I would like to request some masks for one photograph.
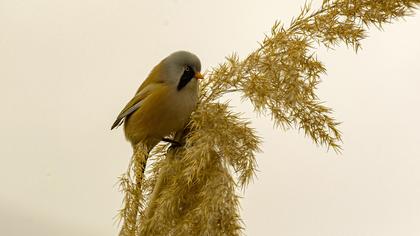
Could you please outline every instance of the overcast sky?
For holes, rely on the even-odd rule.
[[[131,97],[152,67],[171,52],[182,49],[196,53],[201,59],[203,68],[208,69],[223,61],[226,55],[236,51],[243,57],[256,48],[276,19],[286,22],[298,14],[303,1],[247,1],[243,0],[231,1],[216,0],[210,1],[176,0],[168,1],[116,0],[21,0],[0,0],[0,99],[2,109],[0,119],[0,234],[7,236],[99,235],[106,236],[117,235],[118,228],[113,219],[121,205],[122,195],[118,192],[117,179],[126,169],[132,149],[124,139],[121,128],[111,132],[109,128],[122,107]],[[327,71],[319,90],[319,97],[334,109],[334,116],[340,121],[344,139],[342,155],[338,155],[314,144],[301,133],[294,130],[285,131],[273,129],[270,119],[255,116],[249,104],[239,102],[237,98],[231,97],[235,110],[245,112],[244,116],[250,118],[264,140],[263,153],[258,153],[259,175],[244,193],[242,203],[242,213],[247,235],[322,236],[368,236],[420,235],[420,128],[419,95],[420,79],[420,15],[384,27],[384,33],[373,28],[369,32],[370,37],[363,41],[363,49],[357,54],[344,46],[331,51],[321,50],[318,56],[325,63]]]

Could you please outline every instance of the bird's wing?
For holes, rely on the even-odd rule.
[[[128,103],[123,109],[120,113],[115,121],[111,127],[111,130],[121,125],[126,117],[134,112],[139,108],[140,108],[146,97],[154,90],[155,90],[158,85],[154,84],[149,84],[137,93]]]

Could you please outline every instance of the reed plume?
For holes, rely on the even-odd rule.
[[[121,180],[125,203],[121,213],[123,223],[120,235],[240,235],[243,227],[239,214],[239,197],[236,190],[246,187],[254,175],[257,164],[255,159],[261,141],[249,122],[233,111],[228,103],[220,102],[220,98],[227,93],[234,93],[251,102],[256,112],[270,116],[275,125],[284,128],[295,128],[301,130],[316,144],[325,146],[339,152],[341,148],[341,134],[338,128],[339,123],[333,118],[331,109],[323,104],[317,97],[316,89],[326,71],[325,66],[316,58],[316,49],[320,47],[334,48],[341,45],[346,45],[356,51],[360,49],[362,39],[367,38],[367,30],[371,25],[381,28],[384,24],[412,14],[419,4],[420,0],[324,0],[318,10],[313,11],[310,3],[305,4],[298,15],[287,26],[277,21],[258,48],[242,60],[235,54],[228,56],[225,62],[210,70],[201,84],[199,104],[184,132],[174,137],[184,145],[178,148],[172,148],[162,144],[155,148],[149,157],[155,161],[146,172],[146,178],[138,167],[146,154],[141,147],[137,148],[128,171]]]

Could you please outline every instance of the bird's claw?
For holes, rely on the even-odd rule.
[[[183,146],[182,145],[180,142],[170,139],[166,138],[164,138],[161,140],[168,143],[172,143],[171,144],[170,148],[173,149]]]

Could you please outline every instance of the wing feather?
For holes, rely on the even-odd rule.
[[[140,108],[144,101],[152,92],[154,90],[160,85],[157,84],[150,84],[146,86],[135,95],[128,103],[123,109],[120,113],[111,127],[111,130],[115,128],[120,126],[123,123],[127,116],[128,116]]]

